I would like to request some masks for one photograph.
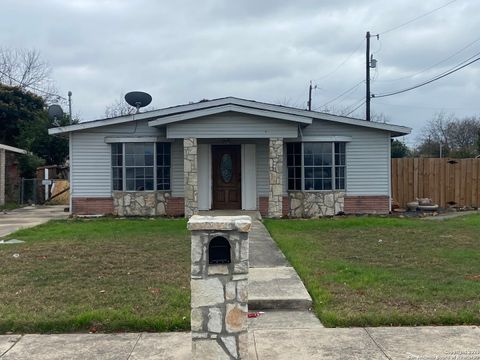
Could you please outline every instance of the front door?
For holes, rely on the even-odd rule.
[[[241,145],[212,145],[212,183],[213,209],[241,209]]]

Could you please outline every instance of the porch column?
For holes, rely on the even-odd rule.
[[[190,217],[198,212],[198,177],[197,168],[198,170],[197,161],[197,138],[184,138],[184,192],[185,214],[186,219]]]
[[[268,216],[274,218],[282,217],[283,189],[283,138],[269,138],[269,187],[268,210]]]
[[[6,168],[6,164],[5,149],[0,149],[0,206],[6,205],[5,204],[5,186]]]

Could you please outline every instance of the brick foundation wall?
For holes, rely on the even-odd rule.
[[[389,214],[389,196],[345,196],[344,205],[344,212],[347,214]]]
[[[268,197],[259,197],[258,200],[258,209],[262,217],[268,217]],[[288,216],[289,210],[289,200],[288,196],[283,196],[282,203],[282,216]]]
[[[173,217],[183,216],[185,212],[185,207],[184,198],[182,197],[169,197],[167,200],[166,211],[166,215],[169,216],[175,216]]]
[[[76,215],[94,215],[113,214],[113,198],[109,197],[105,198],[89,197],[74,197],[72,200],[72,213]]]

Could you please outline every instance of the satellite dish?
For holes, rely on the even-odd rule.
[[[63,110],[60,105],[56,104],[52,104],[54,105],[50,105],[48,109],[48,118],[54,122],[59,120],[63,118],[64,115]]]
[[[137,113],[138,113],[140,108],[143,107],[147,106],[151,103],[152,99],[151,95],[147,93],[139,91],[132,91],[134,92],[130,92],[125,95],[125,100],[128,104],[137,109]]]

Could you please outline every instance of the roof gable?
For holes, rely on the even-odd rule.
[[[149,126],[157,126],[174,122],[186,120],[227,111],[233,111],[240,112],[268,117],[273,117],[281,120],[292,121],[304,124],[310,124],[313,119],[318,119],[382,130],[391,132],[392,136],[399,136],[409,134],[411,129],[407,127],[395,125],[374,122],[353,118],[312,111],[265,103],[232,97],[222,98],[160,109],[147,112],[107,119],[103,119],[66,126],[49,129],[49,134],[59,134],[99,127],[124,123],[139,120],[149,120]]]

